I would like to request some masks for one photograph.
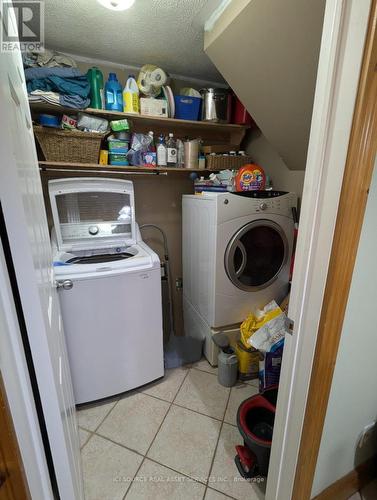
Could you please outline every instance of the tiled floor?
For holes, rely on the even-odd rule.
[[[349,498],[348,500],[375,500],[377,497],[377,479],[374,479],[373,481],[369,483],[364,487],[363,487],[361,491],[356,493]]]
[[[258,392],[256,381],[237,385],[231,389],[225,388],[217,383],[217,369],[211,367],[205,359],[192,366],[167,371],[164,379],[127,394],[116,400],[80,410],[78,416],[86,496],[86,500],[203,500],[223,500],[229,498],[238,499],[259,500],[264,498],[264,483],[248,483],[240,477],[234,463],[235,445],[242,442],[236,426],[236,413],[240,402]]]

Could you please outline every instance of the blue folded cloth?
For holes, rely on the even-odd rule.
[[[76,68],[64,67],[37,67],[33,68],[29,68],[25,69],[25,75],[26,81],[33,80],[37,80],[51,77],[52,76],[56,76],[64,78],[80,77],[85,76],[81,71]]]
[[[86,76],[66,78],[58,76],[51,76],[46,78],[29,80],[27,83],[27,91],[30,93],[35,90],[39,90],[56,92],[60,94],[73,95],[77,95],[83,98],[88,98],[90,91],[90,86]]]
[[[73,94],[73,95],[64,94],[60,94],[59,96],[59,100],[60,104],[64,107],[79,109],[84,109],[88,107],[90,103],[90,99],[89,98],[85,98],[78,95]]]

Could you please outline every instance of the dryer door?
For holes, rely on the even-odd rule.
[[[288,258],[289,250],[288,241],[282,228],[274,222],[269,220],[259,220],[248,223],[238,230],[231,239],[225,253],[225,267],[227,275],[234,285],[240,289],[246,291],[255,291],[260,290],[268,286],[275,281],[286,262]]]

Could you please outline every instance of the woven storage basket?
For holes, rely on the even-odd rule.
[[[103,134],[78,131],[57,129],[39,126],[34,126],[34,132],[46,161],[72,162],[87,163],[98,163],[101,141],[104,136]]]
[[[207,155],[206,158],[206,168],[210,170],[235,169],[237,169],[247,164],[252,163],[252,158],[248,156],[234,156],[212,155]]]

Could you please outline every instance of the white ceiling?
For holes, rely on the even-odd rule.
[[[140,66],[146,63],[153,63],[174,74],[222,82],[222,78],[203,50],[204,24],[214,10],[220,5],[222,0],[136,0],[134,5],[128,10],[117,12],[106,9],[95,0],[45,0],[45,43],[48,48],[82,56],[133,66]]]

